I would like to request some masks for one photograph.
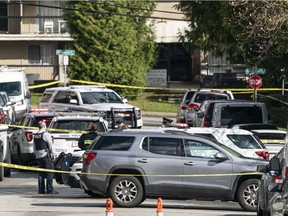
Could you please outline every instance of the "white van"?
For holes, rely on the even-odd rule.
[[[20,119],[24,113],[26,113],[30,108],[31,107],[30,102],[31,94],[28,87],[28,80],[26,74],[26,72],[22,69],[9,69],[9,68],[5,66],[1,66],[0,69],[0,91],[2,91],[6,92],[10,100],[14,105],[16,114],[16,121]]]

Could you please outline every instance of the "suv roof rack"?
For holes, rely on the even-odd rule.
[[[94,85],[70,85],[69,87],[72,89],[81,89],[85,88],[86,89],[97,88],[106,89],[107,87],[106,86]]]

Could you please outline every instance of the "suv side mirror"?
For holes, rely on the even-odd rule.
[[[70,98],[69,103],[73,104],[77,104],[77,100],[75,99],[71,99]]]
[[[128,103],[128,100],[126,98],[122,97],[123,104],[124,103]]]
[[[220,159],[218,160],[224,161],[228,159],[228,158],[225,154],[221,152],[218,152],[214,155],[215,159]]]
[[[272,176],[276,176],[282,173],[281,172],[281,171],[279,158],[271,158],[270,162],[268,166],[268,170]]]
[[[32,98],[31,97],[31,92],[28,90],[27,89],[25,97],[28,99]]]
[[[202,112],[198,112],[197,114],[199,118],[203,118],[204,117],[204,113]]]

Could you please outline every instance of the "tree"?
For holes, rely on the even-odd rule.
[[[67,73],[70,79],[75,79],[105,83],[119,84],[133,86],[145,86],[145,76],[147,72],[153,65],[155,61],[156,51],[156,45],[151,27],[152,23],[149,26],[145,17],[150,16],[155,6],[153,1],[146,1],[136,0],[132,1],[118,0],[111,3],[104,1],[67,1],[67,7],[64,11],[64,18],[66,21],[71,35],[75,41],[72,45],[76,52],[76,55],[72,56]],[[120,93],[125,94],[132,94],[139,93],[140,89],[119,89]]]
[[[257,1],[252,1],[246,0],[244,1],[233,0],[229,1],[182,1],[175,7],[184,13],[190,23],[190,28],[182,36],[182,40],[184,39],[188,42],[193,43],[202,49],[210,51],[214,54],[218,55],[222,52],[227,51],[233,59],[242,56],[247,64],[254,65],[260,65],[267,62],[282,58],[287,52],[288,14],[287,5],[287,1],[271,1],[267,0]]]

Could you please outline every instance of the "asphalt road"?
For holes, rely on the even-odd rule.
[[[66,216],[76,215],[81,216],[113,216],[111,215],[106,215],[106,203],[107,199],[103,198],[93,198],[87,195],[80,189],[72,189],[66,186],[60,185],[54,182],[54,189],[60,192],[56,195],[37,195],[37,173],[29,172],[21,172],[14,170],[10,178],[5,178],[4,181],[0,182],[0,216],[49,216],[53,215]],[[246,212],[241,209],[237,203],[216,201],[212,202],[207,202],[191,200],[167,200],[163,199],[163,215],[172,216],[242,216],[256,216],[256,212]],[[157,203],[157,199],[148,199],[136,208],[113,208],[113,215],[118,216],[157,216],[156,209]]]

